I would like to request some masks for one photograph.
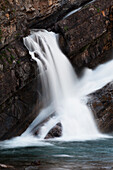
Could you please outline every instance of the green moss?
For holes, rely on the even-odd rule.
[[[95,6],[94,6],[99,14],[100,11],[100,8],[99,8]]]
[[[10,58],[10,64],[12,64],[15,58],[11,53]]]
[[[8,5],[9,3],[9,1],[7,0],[5,0],[5,4]]]
[[[3,62],[7,61],[10,65],[12,62],[6,53],[6,51],[4,50],[2,51],[1,52],[1,58]]]
[[[3,6],[2,4],[1,8],[4,12],[6,8],[4,5]]]
[[[7,51],[11,52],[11,51],[8,47],[7,49],[6,47]]]
[[[98,7],[97,10],[98,14],[100,11],[100,9]]]
[[[11,54],[11,50],[8,48],[5,49],[10,53],[10,57],[9,55],[7,62],[8,61],[11,65],[12,63],[15,58],[15,56]]]
[[[20,60],[17,60],[17,64],[20,64]]]
[[[16,58],[12,55],[10,56],[11,60],[14,60]]]
[[[7,61],[9,62],[7,63],[12,64],[12,61],[10,60]]]
[[[64,30],[65,32],[68,31],[68,26],[64,26]]]
[[[15,36],[15,38],[19,38],[20,34],[21,33],[16,33]]]
[[[1,50],[1,55],[4,55],[2,56],[6,57],[6,51],[4,49],[2,52]]]
[[[11,11],[15,13],[17,11],[15,9],[11,9],[13,10]]]

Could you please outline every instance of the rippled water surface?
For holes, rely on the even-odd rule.
[[[76,142],[69,142],[53,141],[49,141],[51,145],[44,146],[16,148],[9,149],[3,148],[0,149],[0,163],[3,163],[13,165],[20,168],[21,169],[24,167],[28,167],[32,165],[34,161],[40,161],[39,165],[35,167],[43,170],[44,169],[52,170],[69,169],[67,170],[76,169],[113,169],[113,139],[111,138],[109,139],[104,139],[92,141]],[[34,164],[33,167],[35,168]]]

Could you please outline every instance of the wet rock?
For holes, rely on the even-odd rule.
[[[89,107],[91,108],[95,118],[98,126],[101,132],[106,133],[108,133],[113,132],[113,82],[106,85],[106,86],[99,90],[93,93],[89,96],[90,98],[88,102]]]
[[[4,169],[9,170],[7,169],[11,170],[14,170],[15,168],[14,167],[10,165],[0,164],[0,169]]]
[[[62,133],[62,124],[61,123],[57,123],[48,133],[45,138],[46,139],[54,138],[57,137],[61,137]]]
[[[60,43],[60,47],[61,45],[62,49],[68,56],[72,62],[74,66],[80,68],[86,66],[91,67],[91,68],[96,66],[101,62],[106,59],[110,57],[105,53],[113,47],[113,40],[112,42],[113,36],[112,32],[113,22],[113,13],[112,11],[113,1],[109,0],[108,1],[104,0],[96,0],[96,1],[90,4],[85,6],[81,9],[67,18],[56,23],[56,28],[55,26],[56,31],[61,32],[62,37]]]
[[[42,163],[39,161],[34,161],[30,164],[32,165],[36,165],[34,166],[39,165]]]
[[[38,114],[41,107],[41,104],[40,95],[37,90],[37,81],[35,78],[34,80],[30,82],[30,83],[20,90],[14,94],[8,99],[0,106],[0,139],[2,140],[16,136],[18,136],[22,134],[33,120],[35,119]]]
[[[4,66],[0,72],[0,128],[0,139],[5,139],[13,137],[21,134],[26,129],[36,116],[38,114],[38,110],[40,107],[40,99],[37,87],[39,87],[40,85],[40,81],[38,77],[37,76],[37,67],[35,62],[31,61],[27,51],[21,42],[13,42],[13,43],[9,45],[2,50],[0,52],[0,65]],[[40,91],[41,93],[41,89],[40,87]],[[37,109],[36,111],[36,107],[37,105]],[[29,116],[31,116],[30,120]],[[37,85],[38,82],[38,86]]]
[[[41,128],[53,117],[55,116],[55,112],[52,113],[52,114],[47,117],[43,120],[37,125],[32,129],[32,134],[33,132],[34,136],[38,136],[40,133]]]

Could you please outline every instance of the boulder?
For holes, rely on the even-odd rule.
[[[46,139],[54,138],[57,137],[61,137],[62,133],[62,124],[61,123],[57,123],[48,133],[45,138]]]
[[[113,82],[111,82],[101,89],[95,92],[88,96],[90,97],[90,98],[88,102],[88,105],[91,109],[94,114],[94,116],[96,120],[98,127],[99,128],[101,132],[106,133],[108,133],[113,132]]]

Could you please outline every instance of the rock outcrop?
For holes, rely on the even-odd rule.
[[[109,58],[109,55],[107,55],[108,50],[112,49],[113,43],[113,30],[112,32],[113,24],[113,0],[107,0],[109,1],[103,0],[97,0],[90,4],[85,6],[78,11],[63,20],[59,21],[56,25],[56,31],[61,32],[62,36],[60,38],[60,42],[62,49],[68,56],[72,62],[74,66],[78,68],[86,66],[91,67],[91,68],[96,66],[100,63],[103,62]]]
[[[61,123],[57,123],[48,133],[45,138],[45,139],[49,139],[57,137],[61,137],[62,133],[62,124]]]
[[[106,86],[99,90],[89,96],[90,98],[88,104],[94,114],[98,127],[99,128],[101,132],[106,133],[108,133],[113,132],[113,82],[110,83],[106,85]]]
[[[92,0],[89,0],[42,0],[33,0],[35,1],[29,0],[24,1],[22,0],[1,0],[0,3],[0,49],[4,47],[6,45],[10,43],[16,39],[20,37],[22,37],[29,33],[29,28],[35,28],[39,29],[42,28],[42,29],[50,27],[66,14],[66,12],[70,11],[72,8],[76,8],[90,1]]]

